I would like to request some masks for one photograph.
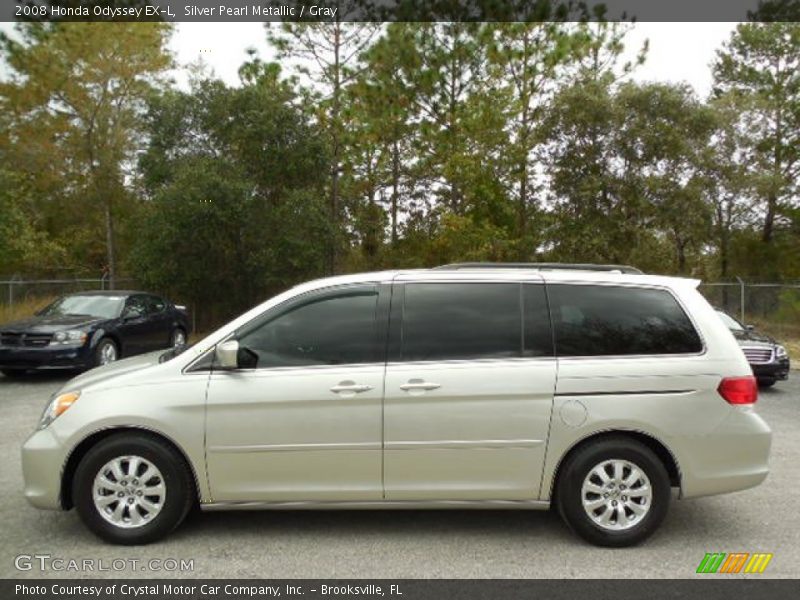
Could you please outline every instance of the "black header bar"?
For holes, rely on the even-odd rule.
[[[469,21],[497,22],[504,21],[593,21],[692,22],[785,21],[800,21],[800,0],[428,0],[3,0],[0,4],[0,21],[110,21],[231,22],[327,21],[422,22]]]

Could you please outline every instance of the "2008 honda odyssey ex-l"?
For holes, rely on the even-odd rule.
[[[758,390],[750,368],[733,336],[696,289],[698,281],[638,274],[634,269],[534,264],[501,266],[457,265],[430,270],[380,272],[328,278],[300,285],[247,312],[186,351],[144,355],[93,370],[68,382],[51,400],[38,427],[22,447],[26,497],[37,508],[76,509],[88,528],[107,541],[128,544],[152,542],[176,528],[196,502],[203,508],[545,508],[554,505],[572,529],[591,543],[623,547],[643,540],[661,524],[672,496],[688,498],[747,489],[765,479],[772,432],[754,410]]]

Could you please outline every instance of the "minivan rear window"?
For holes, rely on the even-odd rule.
[[[692,323],[674,297],[666,290],[633,287],[567,284],[549,284],[548,288],[557,356],[653,355],[695,353],[702,351],[702,342]]]

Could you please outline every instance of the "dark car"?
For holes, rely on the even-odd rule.
[[[744,325],[735,318],[721,310],[716,311],[731,331],[741,347],[760,385],[766,387],[774,385],[776,381],[789,379],[790,361],[787,350],[774,339],[757,331],[750,325]]]
[[[31,318],[0,325],[0,371],[7,376],[18,375],[32,369],[85,369],[109,363],[121,358],[165,348],[186,345],[189,323],[185,309],[153,294],[134,291],[93,291],[67,295],[58,299]]]

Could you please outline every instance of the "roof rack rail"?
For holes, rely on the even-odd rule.
[[[490,262],[465,262],[448,264],[434,267],[434,270],[486,269],[491,268],[525,269],[546,270],[574,270],[604,272],[617,272],[627,274],[644,274],[641,270],[629,265],[600,264],[578,263],[530,263],[518,262],[508,263],[500,262],[496,263]]]

